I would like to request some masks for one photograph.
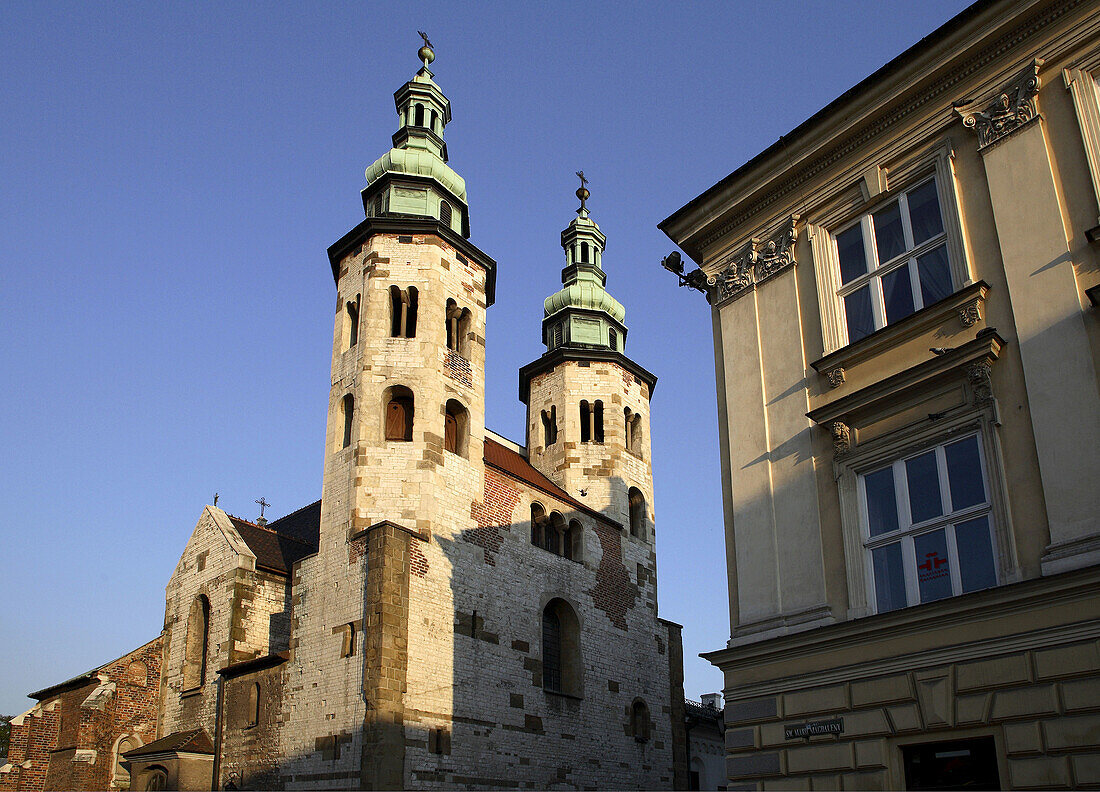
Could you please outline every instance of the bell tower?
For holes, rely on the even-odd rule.
[[[572,495],[630,529],[631,536],[653,542],[652,475],[649,432],[650,398],[657,378],[625,355],[627,332],[624,307],[604,289],[607,277],[602,267],[606,238],[589,215],[587,180],[580,171],[581,186],[576,193],[582,204],[560,237],[566,263],[561,273],[563,288],[545,300],[542,339],[547,352],[520,370],[520,398],[527,406],[527,443],[531,464]]]

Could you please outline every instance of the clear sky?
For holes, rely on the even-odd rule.
[[[0,373],[0,582],[0,712],[16,714],[32,705],[25,695],[106,662],[154,637],[162,627],[165,585],[204,504],[218,491],[226,511],[254,519],[262,495],[278,517],[319,498],[335,293],[325,249],[362,219],[363,169],[388,149],[397,122],[391,94],[417,71],[418,28],[427,31],[436,47],[435,80],[452,102],[453,120],[446,133],[451,165],[467,181],[473,242],[499,262],[497,301],[487,317],[487,425],[514,440],[524,440],[516,370],[540,355],[541,300],[560,286],[560,231],[574,215],[577,169],[590,178],[590,210],[607,237],[608,288],[627,308],[627,355],[660,377],[651,406],[660,614],[683,624],[687,695],[721,689],[721,675],[696,654],[723,647],[729,633],[710,314],[702,295],[679,288],[657,262],[673,248],[655,224],[966,6],[964,0],[792,2],[534,3],[59,3],[7,1],[0,6]]]

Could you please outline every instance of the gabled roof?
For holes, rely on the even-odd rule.
[[[209,754],[214,754],[214,747],[210,738],[202,728],[185,731],[177,732],[122,754],[127,760],[145,755],[170,752]]]
[[[228,515],[234,527],[256,557],[257,567],[288,575],[293,563],[316,552],[318,547],[321,502],[317,501],[265,526],[261,526],[234,516]]]
[[[576,509],[619,528],[623,526],[602,513],[587,506],[578,501],[532,466],[525,457],[488,437],[484,441],[484,459],[485,463],[571,506]]]
[[[40,701],[57,694],[65,690],[83,686],[97,680],[97,672],[126,657],[139,651],[150,644],[160,639],[159,635],[144,644],[121,655],[82,674],[32,693],[28,694],[28,697]]]

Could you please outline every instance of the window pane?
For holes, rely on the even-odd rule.
[[[849,343],[853,343],[875,331],[871,304],[870,287],[864,286],[844,298],[845,311]]]
[[[913,523],[918,523],[942,515],[942,507],[936,458],[936,452],[933,450],[912,459],[907,460],[905,464],[909,494],[910,510]]]
[[[873,214],[875,237],[879,263],[881,265],[905,252],[905,245],[900,210],[897,201]]]
[[[946,246],[942,245],[917,258],[923,306],[928,306],[952,294],[952,286]]]
[[[921,602],[928,602],[951,596],[951,583],[945,531],[941,529],[914,537],[919,593]]]
[[[943,232],[943,225],[940,213],[935,181],[932,180],[906,194],[914,240],[914,244],[918,244]]]
[[[861,225],[857,225],[837,235],[836,239],[841,272],[841,283],[846,283],[861,275],[866,273],[867,269]]]
[[[962,589],[963,593],[996,586],[997,582],[987,515],[955,526],[955,535],[960,567]]]
[[[895,322],[913,313],[914,307],[908,265],[903,265],[882,277],[883,293],[887,324]]]
[[[907,606],[901,548],[900,543],[896,542],[872,550],[877,612],[885,612]]]
[[[980,466],[977,437],[970,437],[945,446],[945,451],[951,497],[952,510],[956,511],[986,501]]]
[[[899,528],[896,503],[893,471],[893,467],[887,467],[864,476],[864,480],[867,504],[869,535],[873,537]]]

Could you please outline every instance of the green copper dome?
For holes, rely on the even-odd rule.
[[[595,222],[590,218],[585,203],[589,193],[583,186],[577,193],[582,202],[578,214],[561,234],[561,243],[566,255],[567,266],[562,270],[563,288],[544,300],[543,337],[549,350],[561,346],[607,348],[622,352],[625,340],[625,308],[605,290],[606,276],[601,266],[606,239]]]
[[[418,53],[424,64],[412,79],[395,92],[394,99],[399,121],[398,130],[393,136],[391,149],[365,169],[368,186],[363,191],[364,206],[368,216],[406,216],[435,218],[468,239],[469,233],[466,184],[463,179],[446,164],[448,157],[443,131],[452,118],[449,101],[432,79],[428,65],[434,58],[434,53],[426,44]]]

